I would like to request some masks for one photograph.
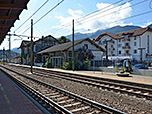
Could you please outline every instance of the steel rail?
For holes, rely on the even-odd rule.
[[[22,74],[18,72],[11,69],[7,68],[3,66],[5,68],[8,70],[9,70],[17,74],[27,78],[34,81],[42,84],[48,87],[50,87],[58,90],[64,94],[66,94],[74,97],[75,98],[80,100],[90,105],[99,108],[97,109],[101,109],[110,112],[108,113],[121,114],[126,114],[123,112],[118,110],[107,106],[96,102],[83,97],[72,93],[63,89],[56,87],[50,84],[45,83],[39,80],[29,77],[28,75]]]
[[[96,87],[110,90],[119,91],[122,93],[127,93],[129,95],[134,95],[138,97],[143,97],[149,100],[152,100],[152,91],[151,89],[143,88],[135,86],[129,85],[120,84],[112,82],[107,81],[103,80],[105,81],[95,79],[88,77],[79,76],[74,74],[69,75],[69,72],[68,74],[63,72],[62,74],[61,72],[59,73],[54,71],[46,70],[45,71],[41,69],[34,69],[36,70],[33,75],[35,74],[41,76],[45,77],[51,76],[60,78],[72,81],[81,83],[89,85],[96,86]],[[41,70],[41,73],[36,73],[36,72],[40,72]],[[47,73],[52,73],[50,74]],[[47,74],[47,76],[45,75]],[[150,96],[149,94],[150,92]],[[45,73],[42,73],[43,72]],[[46,76],[43,76],[44,75]],[[68,78],[69,77],[71,78]]]
[[[0,69],[4,71],[2,72],[5,72],[12,80],[16,82],[18,86],[20,86],[24,89],[28,90],[29,91],[38,97],[42,100],[46,102],[51,104],[51,106],[55,108],[57,111],[61,113],[61,112],[67,114],[73,114],[73,113],[69,111],[65,108],[55,102],[47,97],[43,95],[39,92],[37,91],[33,88],[28,85],[22,81],[18,79],[17,78],[12,76],[2,69]],[[24,75],[16,72],[17,71],[14,72],[14,71],[7,68],[6,69],[11,71],[18,74],[19,75],[25,76]],[[24,76],[27,78],[29,77]]]

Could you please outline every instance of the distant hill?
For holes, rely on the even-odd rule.
[[[93,33],[88,33],[84,34],[80,33],[75,33],[75,40],[80,40],[78,39],[86,38],[87,37],[93,39],[91,38],[96,38],[100,35],[105,32],[114,33],[116,33],[128,31],[141,28],[142,27],[136,26],[128,25],[126,26],[117,26],[103,30],[99,30]],[[68,35],[68,36],[65,37],[68,38],[71,40],[72,40],[72,35]]]
[[[21,49],[19,47],[19,50],[16,46],[16,48],[13,48],[12,51],[17,53],[21,53]]]
[[[20,53],[17,53],[13,51],[11,51],[11,56],[9,56],[9,51],[7,50],[5,50],[6,56],[7,58],[11,58],[14,57]],[[3,57],[3,50],[0,50],[0,59],[4,58]]]
[[[150,24],[149,27],[152,28],[152,24]]]

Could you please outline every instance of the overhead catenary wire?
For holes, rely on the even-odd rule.
[[[138,14],[127,18],[130,19],[128,18],[138,17],[138,16],[146,14],[151,12],[152,11],[147,11],[149,12],[145,12],[140,14]],[[131,7],[141,4],[150,0],[144,0],[139,2],[138,2],[130,6]],[[87,18],[85,18],[86,19],[79,21],[85,23],[93,20],[93,18],[97,18],[96,17],[92,17],[92,19],[88,18],[89,19],[91,20],[87,21],[86,22]],[[61,28],[57,28],[58,32],[59,31],[64,29],[68,27],[66,24],[65,28],[63,28],[65,27],[61,25],[62,27]],[[117,12],[116,11],[103,15],[105,16],[110,15],[112,13]],[[117,20],[115,22],[122,20],[128,19],[126,18],[123,19]],[[121,10],[127,9],[125,8],[129,8],[130,7],[125,7],[122,9]],[[52,29],[52,32],[54,30],[55,32],[55,29]],[[76,22],[77,24],[77,19]],[[133,0],[131,0],[131,1],[132,1]],[[117,7],[117,6],[116,5],[116,7]],[[102,15],[102,17],[103,17],[103,16]],[[85,22],[83,22],[83,21],[84,21]],[[111,23],[111,22],[110,21],[110,23]],[[50,29],[50,31],[51,31],[51,30]]]
[[[30,19],[43,7],[49,0],[46,0],[34,13],[21,24],[14,32],[14,33],[19,29]]]
[[[149,8],[152,9],[152,0],[150,0],[149,4]]]
[[[128,0],[124,2],[122,2],[123,0],[120,1],[118,1],[101,9],[97,10],[86,15],[80,18],[76,19],[75,18],[75,23],[82,22],[82,21],[86,21],[88,19],[92,18],[94,16],[99,14],[100,13],[102,13],[113,9],[117,7],[119,7],[127,2],[130,2],[134,0]],[[59,30],[60,29],[65,29],[70,26],[71,26],[71,23],[66,23],[68,24],[62,25],[61,24],[60,28],[56,28]],[[122,3],[117,6],[110,8],[108,7],[113,6],[117,4],[120,3]],[[52,29],[46,32],[52,31],[55,31],[55,29]],[[108,13],[107,15],[109,15]],[[45,31],[44,33],[46,33]],[[97,13],[98,11],[98,14]],[[89,17],[90,16],[92,17]]]
[[[113,23],[123,20],[127,20],[127,19],[136,17],[144,15],[152,12],[151,9],[150,11],[144,12],[134,15],[130,16],[131,17],[124,18],[111,22],[108,23]],[[147,1],[149,0],[146,0],[142,1],[142,2]],[[139,3],[139,2],[138,1],[138,3]],[[133,5],[134,5],[134,4],[133,3]],[[62,28],[62,30],[63,30],[63,29]],[[140,2],[140,3],[141,3],[141,2]]]
[[[124,10],[130,7],[134,7],[135,6],[143,3],[148,1],[150,0],[143,0],[143,1],[133,4],[133,5],[122,8],[121,10]],[[114,12],[111,12],[102,16],[103,17],[104,17],[111,14],[116,12],[117,11],[112,11]],[[98,18],[96,17],[91,17],[94,18],[90,20],[88,21],[86,21],[86,19],[85,20],[81,20],[81,22],[85,21],[88,22],[91,21],[95,18]],[[78,22],[80,21],[75,21]],[[133,0],[131,0],[131,1],[132,1]],[[123,4],[122,3],[122,5],[123,5]]]
[[[118,1],[105,7],[101,9],[99,9],[88,14],[84,16],[77,19],[76,21],[80,19],[84,19],[85,17],[90,16],[90,15],[103,10],[117,4],[123,1],[124,0],[119,0],[121,1]],[[60,26],[61,29],[62,27],[62,29],[67,27],[71,25],[70,21],[69,23],[67,23],[63,25]],[[46,32],[43,33],[46,33],[50,31],[54,29],[52,29]],[[128,0],[131,1],[133,0]],[[110,10],[110,9],[109,8],[109,10]],[[107,11],[108,11],[108,10],[107,9]]]
[[[34,25],[40,21],[41,20],[52,11],[61,4],[64,0],[62,0],[62,1],[58,3],[46,13],[36,21],[32,24]],[[28,27],[22,34],[23,34],[32,27]]]

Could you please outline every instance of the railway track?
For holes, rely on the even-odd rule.
[[[40,80],[33,78],[32,77],[17,71],[11,68],[6,67],[2,66],[4,67],[2,68],[10,77],[13,80],[29,94],[39,102],[42,106],[46,108],[49,112],[54,113],[77,114],[99,114],[123,114],[125,113],[107,106],[96,102],[83,97],[72,93],[62,89],[54,86],[50,84],[44,83],[43,80]]]
[[[55,78],[64,79],[80,83],[86,84],[90,86],[93,86],[104,89],[111,90],[118,92],[124,93],[129,95],[133,95],[137,97],[144,98],[148,100],[152,100],[152,89],[149,88],[149,86],[146,88],[142,88],[147,86],[141,84],[140,85],[136,84],[129,84],[131,83],[125,84],[127,83],[123,84],[121,81],[121,83],[117,82],[119,83],[114,82],[107,80],[109,81],[98,79],[100,78],[95,79],[95,77],[91,78],[91,77],[73,74],[57,72],[52,71],[48,70],[38,69],[34,69],[34,74],[32,75],[38,75],[36,76]],[[28,70],[30,69],[28,68],[24,68]],[[137,87],[140,86],[142,87]]]

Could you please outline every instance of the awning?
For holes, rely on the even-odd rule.
[[[19,16],[23,10],[23,9],[27,9],[27,3],[31,0],[0,0],[0,44],[1,44],[7,34],[14,25],[15,21],[19,19]]]

